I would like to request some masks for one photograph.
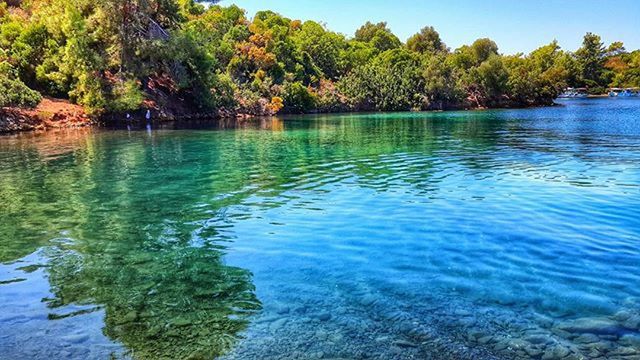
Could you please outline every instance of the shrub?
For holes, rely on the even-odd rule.
[[[14,69],[7,62],[2,62],[0,65],[0,107],[12,106],[33,108],[38,105],[42,99],[40,93],[27,87],[18,77]]]
[[[304,113],[316,108],[317,101],[316,96],[305,86],[300,82],[294,82],[292,83],[285,83],[283,87],[283,97],[285,109],[286,111],[294,113]]]
[[[139,109],[144,99],[144,95],[136,81],[132,80],[117,83],[113,88],[112,93],[113,101],[110,102],[109,106],[109,110],[116,112],[122,112],[131,111]]]

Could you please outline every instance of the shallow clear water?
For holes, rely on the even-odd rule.
[[[157,359],[221,357],[227,359],[309,358],[448,359],[640,359],[640,100],[567,100],[560,107],[502,111],[293,117],[218,124],[214,129],[84,130],[0,137],[0,353],[2,358],[121,358]]]

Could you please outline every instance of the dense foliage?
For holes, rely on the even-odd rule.
[[[9,64],[9,63],[2,61],[4,62],[0,62],[0,107],[12,106],[19,107],[35,107],[41,100],[41,95],[37,92],[31,89],[21,81],[15,69]]]
[[[451,51],[433,27],[426,27],[403,44],[384,23],[366,23],[350,38],[328,30],[317,22],[292,20],[270,11],[258,12],[251,21],[239,7],[205,6],[191,0],[29,0],[0,6],[0,60],[7,69],[0,72],[0,85],[11,94],[26,86],[46,96],[68,98],[95,113],[132,111],[146,106],[173,111],[205,112],[223,108],[256,114],[271,114],[282,110],[291,112],[375,110],[419,110],[481,107],[524,106],[550,103],[564,87],[588,87],[591,93],[602,93],[609,86],[640,87],[640,51],[628,52],[619,41],[606,48],[599,36],[590,33],[585,36],[583,46],[574,53],[561,50],[555,41],[528,54],[501,55],[497,45],[489,39],[481,39]],[[3,105],[33,106],[40,95],[26,89],[18,99],[1,99]]]

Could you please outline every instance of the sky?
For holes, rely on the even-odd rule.
[[[623,41],[628,50],[640,49],[640,0],[421,0],[380,0],[358,1],[328,0],[223,0],[222,5],[235,4],[246,10],[251,18],[258,10],[272,10],[292,19],[314,20],[326,25],[328,29],[352,36],[356,29],[367,21],[377,22],[385,20],[394,33],[404,41],[426,25],[434,26],[448,46],[454,49],[462,45],[472,43],[476,38],[489,37],[498,44],[502,53],[511,54],[533,50],[556,39],[564,49],[573,51],[579,47],[585,32],[592,32],[602,36],[604,42]]]

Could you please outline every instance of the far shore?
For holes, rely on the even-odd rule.
[[[0,109],[0,134],[8,134],[29,131],[44,131],[53,129],[78,128],[92,126],[101,126],[110,124],[117,125],[123,125],[127,123],[125,114],[111,114],[95,117],[87,115],[81,106],[72,104],[65,100],[49,98],[45,98],[35,109],[28,109],[8,107]],[[153,110],[153,123],[202,121],[215,120],[244,120],[268,116],[269,115],[259,115],[243,114],[227,110],[210,113],[172,114]],[[570,99],[559,99],[551,104],[539,104],[528,106],[516,106],[512,107],[506,106],[491,108],[480,108],[476,107],[421,111],[422,112],[463,111],[528,108],[562,105],[562,102]],[[129,122],[133,124],[142,124],[146,123],[144,116],[145,110],[141,109],[131,115]],[[341,113],[352,114],[383,113],[368,111],[354,111],[350,112],[311,112],[306,115],[317,115]],[[595,99],[610,98],[606,93],[601,95],[589,95],[588,99]],[[278,116],[303,115],[294,113],[279,113]]]

